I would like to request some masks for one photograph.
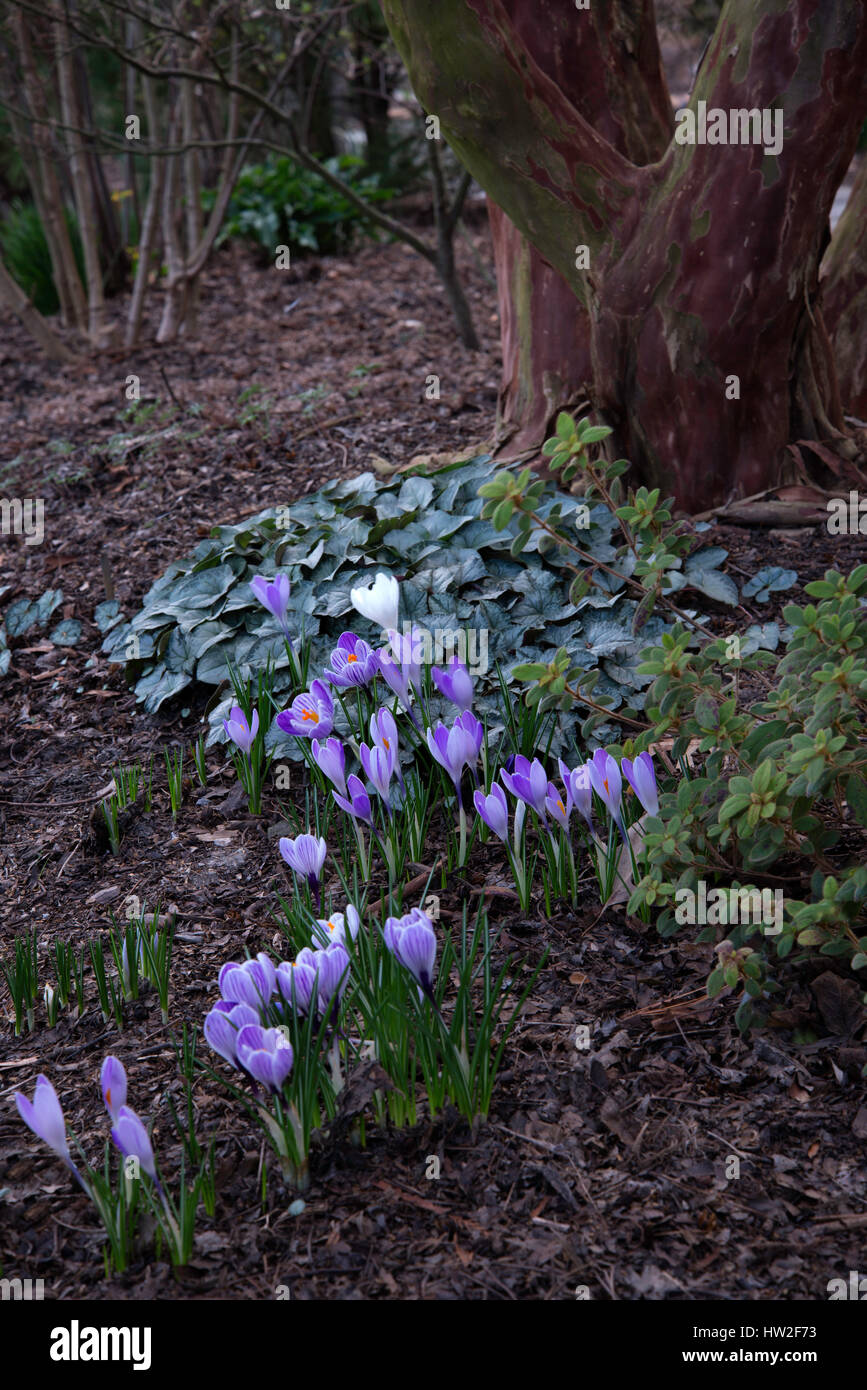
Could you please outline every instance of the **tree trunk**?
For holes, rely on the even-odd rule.
[[[603,11],[598,5],[577,21],[574,11],[559,4],[538,23],[538,5],[513,7],[517,34],[541,70],[565,94],[582,117],[634,163],[643,165],[661,157],[670,139],[674,121],[659,52],[652,0],[613,0]],[[497,276],[503,368],[498,407],[497,438],[504,440],[498,454],[505,459],[539,448],[557,411],[575,406],[587,394],[592,378],[590,326],[585,309],[563,280],[490,198],[488,205]]]
[[[744,125],[731,143],[670,143],[661,160],[641,168],[591,125],[527,49],[521,22],[571,10],[576,25],[587,18],[563,0],[408,0],[382,0],[384,12],[424,109],[439,115],[443,132],[462,161],[588,309],[591,326],[592,400],[600,419],[612,427],[614,451],[630,458],[642,480],[674,493],[681,508],[695,510],[774,486],[781,478],[785,447],[792,438],[827,437],[841,428],[832,357],[817,311],[818,273],[830,209],[867,112],[867,8],[857,0],[792,0],[771,12],[756,0],[726,0],[688,108],[700,127],[705,112],[735,110],[767,112],[768,138]],[[577,245],[588,247],[589,267],[576,266]],[[783,142],[777,149],[774,112],[782,124]]]
[[[11,310],[19,319],[31,335],[51,359],[64,363],[72,363],[75,359],[74,354],[56,334],[46,320],[33,305],[0,261],[0,305]]]
[[[867,255],[867,158],[865,158],[822,264],[822,301],[824,318],[832,343],[843,405],[853,415],[867,420]]]
[[[75,86],[72,39],[59,0],[55,0],[52,13],[55,25],[55,57],[61,110],[64,122],[70,172],[77,212],[86,273],[88,306],[88,334],[94,347],[102,349],[108,346],[111,330],[107,321],[100,259],[97,217],[84,140],[80,133],[83,119],[78,104]]]

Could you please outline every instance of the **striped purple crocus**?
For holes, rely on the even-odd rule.
[[[236,1044],[238,1031],[246,1025],[259,1023],[262,1019],[258,1010],[245,1003],[235,1003],[225,1000],[219,1000],[205,1017],[203,1029],[206,1040],[211,1048],[234,1067],[239,1067]]]
[[[419,988],[419,997],[427,996],[434,1004],[434,972],[437,944],[436,935],[430,918],[419,907],[400,918],[390,917],[386,920],[383,932],[386,947],[395,957],[414,977]]]
[[[313,963],[300,953],[294,962],[281,962],[277,969],[277,987],[281,996],[296,1014],[305,1015],[309,1012],[312,1001],[316,992],[316,969]],[[313,953],[307,948],[303,948],[311,957]]]
[[[258,1024],[248,1024],[239,1030],[236,1046],[239,1064],[247,1073],[272,1093],[279,1093],[292,1069],[294,1059],[293,1048],[280,1028],[265,1028]]]
[[[332,732],[334,720],[334,702],[328,686],[324,681],[316,679],[312,683],[309,691],[295,697],[289,709],[277,714],[275,722],[282,732],[298,737],[324,737]]]
[[[320,892],[320,879],[327,853],[327,846],[324,838],[302,833],[294,839],[284,837],[279,840],[279,850],[286,863],[300,877],[306,880],[318,904]]]
[[[340,636],[337,646],[332,652],[330,658],[331,669],[325,673],[325,678],[334,686],[345,689],[367,685],[379,671],[379,656],[365,641],[353,633],[347,632]]]
[[[256,959],[249,959],[241,963],[225,962],[219,973],[218,982],[222,998],[230,1004],[244,1003],[256,1010],[266,1007],[274,991],[276,980],[275,969],[269,957],[264,953],[259,953]]]
[[[353,904],[348,904],[345,913],[332,913],[328,919],[318,919],[313,930],[313,934],[324,947],[337,943],[344,945],[348,934],[350,940],[354,942],[357,937],[360,927],[360,915]]]

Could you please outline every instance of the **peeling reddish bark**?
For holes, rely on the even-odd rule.
[[[690,109],[768,109],[784,115],[783,149],[766,156],[758,144],[670,144],[658,162],[643,166],[587,119],[576,103],[575,84],[593,76],[583,71],[564,91],[563,74],[527,37],[527,0],[384,0],[383,10],[424,107],[439,116],[445,136],[476,178],[589,311],[593,404],[614,431],[614,450],[630,458],[641,478],[674,493],[681,507],[693,510],[776,485],[790,439],[830,437],[841,425],[833,362],[819,307],[818,273],[833,196],[846,170],[867,112],[867,8],[863,0],[792,0],[771,10],[756,0],[727,0],[693,92]],[[576,12],[570,0],[547,0],[546,11],[583,26],[594,10]],[[591,271],[575,268],[574,247],[589,245]],[[731,377],[739,380],[739,399],[726,398]]]
[[[822,266],[822,299],[823,313],[833,348],[842,402],[848,412],[867,420],[867,158],[860,170]]]
[[[510,6],[517,36],[542,71],[565,93],[587,122],[637,165],[660,158],[672,135],[673,117],[659,52],[652,0],[628,3],[617,0],[602,14],[599,7],[588,12],[585,23],[575,23],[574,7],[566,8],[560,0],[517,0]],[[585,308],[563,280],[490,198],[488,204],[497,277],[503,366],[496,433],[505,441],[498,453],[505,459],[541,446],[555,412],[576,404],[585,395],[592,379],[591,332]]]

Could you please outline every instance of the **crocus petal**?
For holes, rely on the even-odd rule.
[[[153,1151],[149,1136],[143,1122],[131,1108],[124,1106],[119,1109],[116,1122],[111,1131],[111,1138],[124,1157],[137,1159],[140,1166],[155,1182],[157,1177]]]
[[[396,628],[398,620],[399,594],[399,587],[397,579],[382,572],[378,572],[372,585],[365,587],[355,587],[350,592],[350,599],[353,606],[361,615],[384,630]]]
[[[110,1055],[103,1060],[100,1076],[101,1089],[104,1102],[112,1120],[116,1120],[120,1108],[126,1104],[127,1094],[127,1079],[124,1067],[117,1058]]]
[[[15,1092],[15,1100],[20,1116],[32,1131],[57,1154],[66,1159],[70,1158],[66,1134],[65,1120],[59,1100],[52,1084],[43,1074],[38,1074],[33,1102],[21,1093]]]

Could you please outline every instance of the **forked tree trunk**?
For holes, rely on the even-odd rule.
[[[867,158],[865,158],[822,264],[822,300],[824,317],[832,343],[843,405],[853,415],[867,420]]]
[[[588,309],[591,326],[592,400],[599,417],[613,428],[613,451],[631,459],[642,479],[675,494],[681,508],[693,511],[777,484],[791,439],[829,436],[842,427],[832,357],[818,309],[818,274],[830,209],[867,113],[867,7],[859,0],[793,0],[770,8],[759,0],[727,0],[692,94],[690,111],[751,111],[781,112],[784,144],[753,140],[745,122],[746,143],[671,143],[658,163],[640,167],[588,122],[528,49],[521,28],[527,0],[384,0],[384,12],[424,108],[439,116],[444,134],[466,166]],[[535,0],[532,11],[539,29],[568,10],[577,25],[591,16],[565,0]],[[575,245],[589,247],[589,270],[575,267]]]

